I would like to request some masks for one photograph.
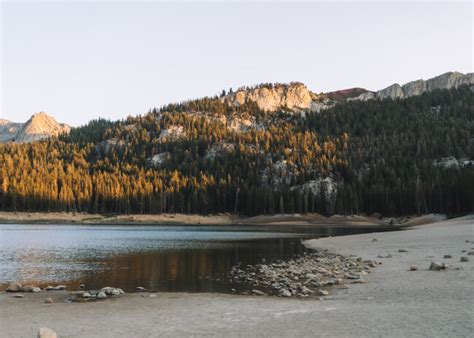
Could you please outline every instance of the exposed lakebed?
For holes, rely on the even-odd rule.
[[[288,225],[244,226],[235,225],[215,226],[116,226],[102,225],[98,226],[84,225],[21,225],[9,224],[0,226],[0,286],[12,281],[28,282],[41,286],[59,283],[75,288],[84,283],[88,289],[98,289],[104,286],[120,287],[127,291],[133,291],[138,286],[157,291],[218,292],[229,292],[232,288],[228,276],[233,266],[239,263],[243,265],[289,259],[303,254],[306,250],[302,244],[302,239],[394,230],[394,227],[368,226],[302,226]]]

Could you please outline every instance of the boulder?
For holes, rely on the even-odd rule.
[[[105,292],[101,291],[97,294],[96,298],[99,299],[103,299],[107,298],[107,296]]]
[[[8,292],[20,292],[22,290],[22,286],[21,284],[17,282],[12,282],[14,283],[9,283],[9,284],[6,290]]]
[[[39,329],[37,334],[37,338],[57,338],[57,336],[56,332],[49,328],[45,327]]]
[[[431,262],[429,269],[429,270],[438,271],[447,269],[448,267],[446,263],[435,262]]]

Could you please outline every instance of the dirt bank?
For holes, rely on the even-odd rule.
[[[11,294],[0,294],[0,337],[34,337],[38,328],[45,325],[52,328],[64,337],[107,337],[130,336],[138,337],[177,336],[267,336],[386,337],[436,337],[445,336],[468,337],[472,335],[474,310],[472,300],[474,296],[474,256],[468,256],[462,250],[470,251],[474,244],[474,216],[414,228],[406,231],[377,233],[307,241],[307,245],[314,248],[325,249],[347,255],[353,254],[368,259],[375,259],[384,263],[367,276],[368,284],[351,285],[348,289],[335,292],[330,300],[302,299],[293,299],[265,296],[238,296],[219,294],[158,293],[154,298],[144,297],[140,294],[127,294],[120,298],[88,303],[63,303],[65,294],[57,293],[54,304],[44,304],[44,298],[50,295],[43,292],[37,294],[27,293],[23,299],[13,298]],[[429,271],[428,267],[433,260],[447,263],[450,267],[445,271]],[[463,264],[459,260],[461,256],[472,258]],[[418,265],[418,271],[409,271],[410,265]],[[453,255],[451,259],[442,259],[447,254]],[[376,258],[390,254],[392,258]],[[404,248],[408,252],[397,252]]]

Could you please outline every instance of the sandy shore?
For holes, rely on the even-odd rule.
[[[127,294],[120,298],[90,303],[64,303],[65,293],[54,293],[55,304],[44,304],[43,300],[52,293],[28,294],[22,299],[13,298],[11,294],[0,294],[0,337],[34,337],[39,327],[48,326],[55,330],[63,337],[98,337],[217,336],[315,336],[338,337],[358,336],[363,337],[437,337],[441,336],[470,337],[474,329],[474,287],[474,256],[466,263],[460,263],[459,259],[474,246],[474,216],[421,226],[406,231],[377,233],[307,241],[308,246],[349,255],[353,254],[368,259],[375,259],[384,263],[367,276],[368,284],[351,285],[347,290],[337,290],[329,300],[304,299],[292,299],[264,296],[238,296],[219,294],[160,293],[154,298],[145,297],[141,294]],[[429,271],[428,267],[433,260],[448,263],[448,271]],[[408,271],[411,265],[418,265],[418,271]],[[453,259],[442,259],[445,254],[451,254]],[[390,254],[392,258],[376,258]],[[402,248],[409,252],[397,252]]]
[[[0,223],[19,224],[121,224],[159,224],[194,225],[198,224],[207,225],[222,225],[231,224],[254,225],[360,225],[385,225],[390,224],[386,221],[372,217],[356,215],[345,216],[337,215],[326,217],[319,214],[312,214],[262,215],[251,217],[240,216],[235,214],[226,213],[206,216],[201,215],[171,214],[152,215],[148,214],[138,215],[109,215],[78,213],[63,213],[53,212],[49,213],[31,212],[8,212],[0,211]],[[428,215],[420,217],[407,217],[403,219],[407,221],[419,220],[425,222],[430,222],[439,221],[442,216],[436,215]]]

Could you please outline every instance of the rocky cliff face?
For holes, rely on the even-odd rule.
[[[71,130],[68,125],[59,123],[52,117],[43,112],[35,114],[25,123],[15,123],[4,120],[0,120],[0,142],[5,143],[3,142],[13,141],[19,143],[24,143],[33,142],[53,136],[56,136],[62,133],[67,133]]]
[[[419,80],[408,82],[402,86],[398,84],[394,84],[384,89],[377,91],[372,98],[384,99],[389,98],[393,99],[406,98],[411,96],[420,95],[425,92],[428,92],[439,89],[450,89],[458,87],[465,84],[474,84],[474,73],[463,74],[458,72],[448,72],[427,80]],[[366,93],[364,93],[354,99],[364,101],[368,99]]]
[[[278,84],[264,85],[248,89],[241,89],[224,97],[229,103],[238,106],[250,101],[255,102],[261,110],[272,112],[282,109],[287,108],[291,110],[300,110],[309,109],[313,101],[317,99],[317,95],[308,90],[304,84],[300,83],[292,83],[290,84]]]

